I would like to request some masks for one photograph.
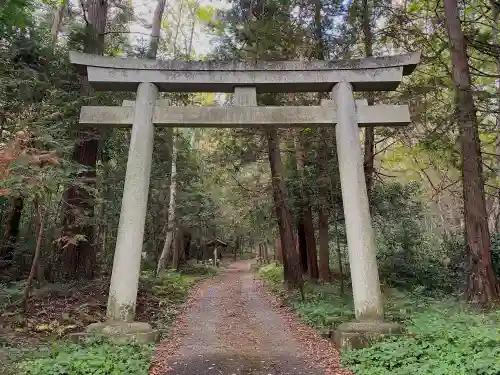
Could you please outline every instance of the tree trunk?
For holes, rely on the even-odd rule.
[[[176,202],[175,198],[176,196],[176,175],[177,153],[177,144],[176,146],[177,137],[175,135],[172,148],[172,164],[170,182],[170,189],[169,187],[170,194],[168,215],[168,219],[166,225],[166,237],[162,253],[158,262],[158,263],[156,272],[158,276],[160,272],[166,268],[168,261],[169,252],[172,245],[173,237],[175,229],[175,224],[176,216],[175,218]]]
[[[3,238],[1,250],[0,254],[4,259],[4,261],[10,263],[14,257],[14,253],[19,234],[20,221],[22,216],[22,212],[24,203],[22,197],[11,198],[11,203],[7,220],[6,227]]]
[[[27,280],[25,286],[22,303],[24,307],[24,311],[26,312],[28,308],[28,304],[29,296],[34,278],[37,270],[41,252],[41,247],[43,231],[44,223],[44,217],[38,198],[35,198],[34,202],[36,227],[37,232],[36,237],[36,246],[32,263],[31,269]]]
[[[329,254],[329,235],[328,231],[329,223],[328,211],[327,208],[328,202],[323,199],[329,193],[322,193],[320,196],[320,204],[318,209],[319,231],[319,240],[320,244],[319,257],[319,280],[324,283],[330,282]]]
[[[471,79],[466,51],[466,42],[462,31],[459,17],[457,0],[444,0],[445,20],[449,38],[449,44],[452,62],[452,76],[455,87],[455,96],[456,112],[459,128],[462,157],[463,190],[465,225],[465,235],[469,256],[469,263],[468,278],[466,294],[469,301],[486,306],[490,305],[500,297],[500,289],[492,265],[492,252],[485,201],[484,188],[484,178],[482,168],[482,160],[477,123],[476,110],[471,89]]]
[[[165,171],[165,185],[161,186],[165,188],[161,195],[165,198],[162,200],[163,204],[162,211],[162,215],[160,215],[160,220],[162,220],[162,223],[168,223],[171,191],[170,192],[172,173],[172,162],[173,140],[173,128],[167,128],[162,141],[164,142],[167,149],[166,159],[167,163]],[[159,248],[154,250],[156,251],[155,256],[158,257],[158,254],[161,254],[162,248]],[[157,242],[161,244],[161,240]],[[165,232],[165,230],[162,231]]]
[[[277,130],[266,130],[268,141],[268,150],[272,181],[273,195],[280,236],[284,267],[284,277],[288,286],[292,288],[301,288],[303,284],[302,275],[300,271],[300,264],[294,236],[291,215],[287,205],[287,190],[282,177],[282,165]]]
[[[173,128],[167,128],[159,133],[162,138],[166,137],[162,140],[166,146],[167,152],[166,158],[167,160],[167,167],[165,174],[167,177],[165,182],[166,184],[165,191],[163,196],[164,206],[159,208],[163,213],[160,217],[163,223],[168,223],[168,212],[170,204],[170,195],[171,176],[172,154]],[[165,10],[166,0],[157,0],[152,20],[152,28],[147,56],[150,59],[155,59],[157,58],[163,15]],[[156,259],[161,251],[161,249],[154,246],[153,247],[154,254]],[[160,240],[157,244],[161,244]]]
[[[63,219],[63,227],[61,239],[62,247],[59,251],[58,265],[54,267],[55,279],[73,280],[78,279],[90,279],[95,276],[97,268],[97,245],[95,239],[94,200],[88,190],[78,184],[73,184],[64,192]],[[95,171],[98,154],[99,140],[99,130],[92,128],[88,128],[77,132],[77,137],[72,156],[73,161],[88,168],[89,170],[78,174],[76,178],[82,183],[92,187],[95,183],[96,175]],[[86,40],[84,48],[84,53],[103,55],[104,51],[104,39],[108,5],[107,0],[87,0],[85,10],[87,23],[85,28]],[[86,97],[91,96],[91,90],[86,73],[81,75],[82,95]]]
[[[172,267],[174,270],[178,270],[180,262],[181,250],[183,247],[183,236],[182,231],[179,227],[176,231],[175,238],[175,243],[173,248]]]
[[[492,44],[495,48],[496,53],[495,57],[496,67],[496,73],[497,77],[495,81],[496,93],[496,128],[497,136],[496,140],[497,176],[498,181],[500,181],[500,55],[499,28],[498,26],[500,9],[500,4],[494,0],[491,0],[492,16],[493,20],[492,29]],[[498,187],[489,217],[489,226],[490,234],[496,233],[499,229],[500,211],[500,187]]]
[[[166,0],[157,0],[156,6],[154,12],[152,22],[152,28],[150,41],[149,46],[148,53],[147,55],[149,59],[156,59],[158,50],[160,34],[161,30],[161,24],[166,2]]]
[[[313,280],[317,280],[319,276],[318,262],[315,233],[314,231],[312,211],[310,206],[308,206],[303,209],[305,235],[306,239],[308,268],[308,274],[309,278]]]
[[[269,259],[268,246],[266,242],[264,242],[263,245],[263,251],[264,263],[269,264]]]
[[[101,140],[101,145],[100,147],[101,153],[100,157],[102,165],[101,177],[98,180],[98,190],[100,197],[97,209],[98,218],[97,219],[98,229],[96,235],[97,242],[99,245],[101,257],[107,260],[108,246],[108,235],[110,230],[109,226],[110,226],[108,218],[109,213],[107,209],[108,204],[111,200],[111,190],[109,187],[110,164],[109,166],[110,158],[109,151],[105,143],[108,135],[104,135]]]
[[[283,263],[283,257],[281,247],[281,241],[280,237],[277,237],[275,241],[275,261],[278,263]]]
[[[369,126],[365,127],[364,146],[364,170],[368,196],[370,199],[373,188],[374,176],[375,139],[374,128]],[[369,0],[363,0],[363,18],[362,25],[363,23],[364,44],[365,56],[369,57],[373,56],[373,35],[371,25],[371,12],[369,4]],[[368,92],[367,97],[368,105],[374,105],[374,96],[373,92]]]
[[[336,236],[336,246],[337,260],[339,273],[340,287],[340,295],[344,295],[345,288],[344,281],[344,277],[343,264],[342,255],[338,230],[338,219],[337,210],[335,215],[334,222],[334,228]]]
[[[308,259],[306,239],[304,220],[301,212],[297,225],[297,234],[296,245],[298,250],[300,262],[301,272],[306,275],[308,271]]]
[[[305,176],[304,172],[305,168],[304,143],[300,134],[296,134],[295,139],[295,149],[297,170],[300,186],[301,219],[299,221],[299,238],[301,261],[306,263],[302,265],[303,271],[307,272],[310,279],[317,280],[319,275],[316,242],[314,231],[313,219],[311,209],[311,204],[306,194],[303,184],[305,180]],[[304,257],[301,256],[305,253]]]
[[[241,240],[240,236],[237,236],[235,245],[234,249],[233,260],[236,261],[237,259],[237,254],[239,249],[241,245]]]
[[[190,260],[190,252],[192,241],[192,236],[191,232],[187,232],[189,233],[183,234],[184,243],[183,241],[184,247],[182,250],[183,250],[183,254],[181,258],[181,261],[185,263]]]
[[[54,12],[53,20],[51,28],[52,46],[53,51],[56,45],[59,32],[60,32],[63,19],[64,13],[68,5],[68,0],[63,0]]]
[[[319,264],[318,275],[321,282],[328,282],[330,279],[329,256],[329,215],[328,211],[329,203],[329,187],[328,154],[328,145],[326,141],[328,133],[324,127],[320,131],[321,139],[319,142],[319,163],[321,176],[318,181],[319,189],[319,205],[318,209],[319,227],[319,239],[320,245]],[[319,60],[325,60],[325,46],[323,38],[322,19],[321,13],[322,9],[322,2],[319,0],[315,0],[314,4],[315,16],[315,25],[316,55]],[[321,93],[318,96],[318,102],[321,102]],[[336,147],[334,142],[332,142],[332,147]]]

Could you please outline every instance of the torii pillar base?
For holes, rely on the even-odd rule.
[[[385,337],[393,335],[398,335],[403,333],[403,327],[398,323],[382,321],[354,321],[343,323],[337,326],[333,334],[333,340],[337,349],[341,352],[349,348],[359,349],[371,346],[374,343],[381,340]]]
[[[121,321],[108,321],[110,322],[94,323],[90,324],[85,330],[85,332],[71,334],[70,339],[74,341],[82,341],[90,337],[101,337],[115,344],[122,345],[133,343],[146,344],[155,343],[159,341],[160,335],[159,331],[152,328],[150,324],[142,322],[132,322],[128,323]]]

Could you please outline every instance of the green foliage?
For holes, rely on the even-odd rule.
[[[404,185],[400,183],[379,184],[375,185],[372,199],[373,215],[377,244],[377,255],[380,266],[380,272],[384,281],[394,287],[412,289],[420,285],[430,291],[439,290],[445,292],[453,291],[459,285],[456,272],[445,264],[444,260],[449,254],[445,249],[441,247],[439,242],[428,235],[424,226],[423,220],[426,209],[422,203],[423,199],[420,186],[413,182]]]
[[[500,233],[495,233],[492,237],[492,257],[493,267],[498,279],[500,279]]]
[[[272,285],[280,285],[283,281],[283,266],[275,263],[273,263],[266,265],[262,266],[259,270],[259,274],[262,279],[266,282],[270,283]]]
[[[22,28],[28,25],[31,21],[31,13],[33,10],[33,1],[27,0],[5,0],[1,2],[0,13],[0,38],[8,37],[10,33],[11,33],[18,28]]]
[[[192,265],[190,266],[186,266],[180,269],[180,273],[183,275],[188,275],[194,277],[198,277],[215,276],[219,274],[219,269],[216,267],[208,265]]]
[[[304,289],[306,298],[303,302],[298,296],[292,301],[292,305],[299,317],[306,323],[322,331],[328,332],[338,323],[354,319],[354,310],[351,296],[347,295],[341,296],[338,286],[329,284],[324,285],[320,285],[313,283],[306,283]]]
[[[471,309],[461,302],[450,298],[431,298],[421,293],[426,288],[420,287],[409,293],[393,289],[385,291],[386,318],[401,323],[407,327],[408,335],[390,338],[367,349],[345,351],[343,355],[343,364],[353,370],[356,375],[454,375],[458,374],[469,375],[498,374],[500,370],[500,363],[497,359],[500,355],[500,311],[485,314]],[[354,312],[351,295],[340,296],[338,285],[331,284],[321,285],[306,282],[305,289],[306,301],[301,301],[298,295],[291,295],[289,299],[292,306],[302,321],[320,330],[329,332],[336,324],[354,319]],[[280,267],[270,265],[261,267],[259,275],[277,291],[281,281],[278,273]]]
[[[152,291],[155,296],[159,298],[165,303],[179,304],[183,302],[191,287],[198,278],[192,275],[185,275],[172,271],[164,272],[159,278],[154,278],[154,276],[151,272],[145,273],[141,276],[141,288]]]
[[[20,298],[23,294],[24,282],[0,283],[0,310],[1,312],[4,308]]]
[[[147,375],[153,350],[152,346],[131,344],[127,345],[116,345],[98,340],[92,340],[83,344],[62,343],[56,344],[50,348],[40,349],[30,354],[31,358],[21,358],[16,365],[14,374],[33,375],[122,375],[126,374],[135,375]]]
[[[283,285],[283,266],[275,264],[263,265],[259,270],[259,275],[270,288],[275,292],[286,296],[290,301],[295,311],[304,322],[322,331],[327,331],[331,329],[336,322],[347,321],[354,317],[353,310],[352,299],[350,295],[340,296],[338,287],[332,284],[320,285],[308,282],[304,284],[305,301],[302,301],[298,293],[289,294],[284,292]]]
[[[483,375],[500,373],[500,331],[498,327],[500,321],[498,313],[487,315],[472,311],[454,308],[448,309],[441,303],[427,311],[415,314],[409,321],[408,331],[409,335],[390,338],[374,345],[367,349],[347,351],[343,356],[343,364],[351,369],[358,375],[384,375],[389,373],[396,375],[449,375],[466,374]]]

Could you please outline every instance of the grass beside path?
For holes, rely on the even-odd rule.
[[[500,375],[500,310],[485,312],[472,309],[457,298],[424,295],[422,290],[416,290],[410,293],[391,289],[384,291],[387,320],[401,322],[407,329],[407,335],[389,338],[366,349],[343,352],[343,365],[359,375]],[[329,284],[325,285],[306,283],[305,288],[306,300],[302,302],[299,295],[285,293],[282,282],[282,267],[272,264],[261,267],[258,273],[272,291],[286,298],[299,317],[305,322],[326,333],[336,324],[354,319],[354,313],[351,295],[340,296],[338,285]]]
[[[0,374],[5,375],[131,375],[147,375],[151,362],[154,345],[115,345],[100,339],[90,339],[83,343],[71,343],[65,340],[65,335],[73,330],[82,330],[89,322],[102,320],[105,313],[105,296],[99,288],[91,288],[92,291],[86,290],[86,294],[76,293],[70,296],[45,296],[41,298],[35,297],[30,302],[39,308],[22,317],[21,312],[11,311],[8,305],[4,306],[0,320],[2,329],[9,334],[0,340]],[[202,279],[215,275],[217,271],[213,267],[194,266],[183,269],[179,272],[170,271],[155,279],[151,272],[144,272],[141,276],[137,307],[137,321],[148,321],[165,335],[170,325],[176,317],[180,306],[185,300],[191,288]],[[88,293],[94,295],[96,301],[101,301],[92,309],[85,309],[86,318],[85,323],[81,321],[81,308],[87,304]],[[71,329],[61,329],[70,325],[68,320],[72,320]],[[63,306],[57,310],[53,306]],[[40,309],[45,312],[39,315]]]

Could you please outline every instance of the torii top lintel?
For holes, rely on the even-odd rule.
[[[329,92],[336,83],[343,81],[351,82],[355,91],[388,91],[396,89],[404,75],[410,75],[420,60],[420,53],[346,60],[320,61],[260,61],[255,63],[232,61],[193,61],[171,60],[152,60],[129,58],[106,57],[74,52],[70,52],[70,60],[73,64],[86,67],[90,84],[98,91],[135,91],[140,82],[150,82],[156,84],[161,91],[170,92],[233,92],[235,86],[255,86],[258,92]]]

